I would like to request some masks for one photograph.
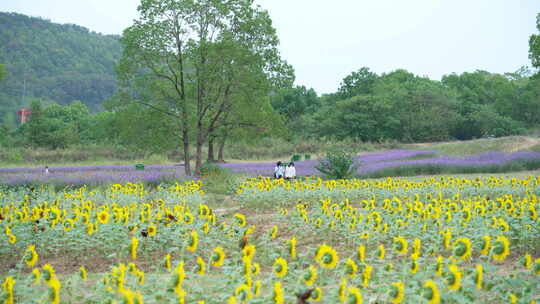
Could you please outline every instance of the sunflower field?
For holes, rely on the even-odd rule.
[[[62,191],[44,186],[36,188],[9,188],[0,191],[0,254],[0,303],[302,303],[534,303],[540,299],[540,176],[517,177],[483,176],[473,178],[442,176],[441,177],[332,180],[309,178],[287,181],[264,178],[249,178],[235,188],[235,193],[218,202],[205,192],[202,180],[148,188],[142,184],[119,184],[93,189],[85,187]]]

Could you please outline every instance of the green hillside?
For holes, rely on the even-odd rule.
[[[92,110],[98,110],[102,101],[112,95],[116,87],[115,83],[114,66],[121,55],[121,46],[118,40],[118,36],[104,35],[90,31],[86,28],[71,24],[56,24],[44,19],[31,17],[16,13],[10,13],[0,12],[0,64],[4,64],[6,73],[4,80],[0,82],[0,121],[8,122],[14,119],[15,111],[22,106],[27,106],[33,98],[51,101],[64,105],[76,100],[80,100]]]

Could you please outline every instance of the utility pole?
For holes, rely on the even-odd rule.
[[[23,91],[22,95],[21,106],[24,106],[24,104],[26,93],[26,78],[24,73],[23,76]]]

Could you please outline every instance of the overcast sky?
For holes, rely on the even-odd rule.
[[[531,65],[528,56],[528,40],[530,35],[536,32],[536,16],[540,11],[540,0],[337,0],[333,1],[313,0],[255,0],[261,6],[269,11],[281,41],[280,49],[284,58],[295,67],[296,84],[314,88],[319,93],[328,93],[336,91],[342,79],[353,71],[365,66],[378,73],[388,72],[398,68],[404,68],[416,74],[439,80],[442,75],[480,69],[496,73],[512,72],[525,65]],[[124,28],[128,27],[136,16],[136,10],[139,0],[0,0],[0,11],[21,13],[45,18],[57,23],[74,23],[105,34],[121,34]]]

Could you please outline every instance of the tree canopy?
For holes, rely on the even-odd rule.
[[[139,16],[132,26],[126,29],[121,40],[124,46],[124,53],[118,69],[125,100],[145,105],[178,121],[183,147],[186,174],[191,174],[189,148],[194,136],[196,149],[196,170],[197,174],[202,166],[202,147],[211,139],[229,134],[228,130],[240,127],[260,129],[256,121],[246,121],[245,109],[252,109],[251,117],[256,117],[256,113],[265,108],[264,102],[268,103],[266,96],[272,88],[291,84],[293,77],[292,69],[280,56],[277,47],[279,41],[267,12],[254,5],[252,1],[236,0],[225,2],[206,0],[142,0],[138,8]]]

